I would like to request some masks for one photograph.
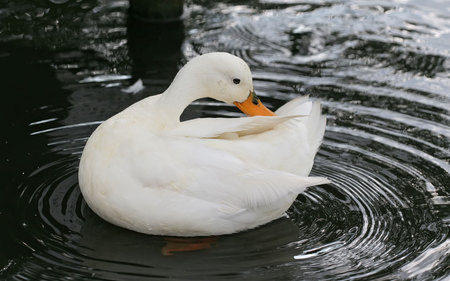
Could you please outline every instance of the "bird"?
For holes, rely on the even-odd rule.
[[[188,237],[226,235],[258,227],[283,216],[299,194],[311,186],[330,183],[326,177],[308,177],[324,135],[326,123],[319,101],[311,101],[308,96],[298,97],[284,104],[274,112],[264,106],[255,93],[250,68],[242,58],[223,52],[214,52],[201,55],[192,59],[181,68],[168,88],[161,94],[146,97],[101,123],[88,139],[81,155],[78,174],[80,190],[87,204],[95,213],[108,222],[133,231],[153,235]],[[185,108],[194,101],[206,97],[236,106],[246,115],[230,118],[202,118],[180,121],[180,116]]]

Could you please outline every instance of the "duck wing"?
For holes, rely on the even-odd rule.
[[[326,178],[318,177],[303,177],[287,172],[265,168],[263,162],[259,165],[244,161],[234,154],[215,148],[207,146],[208,139],[186,138],[175,138],[165,137],[161,140],[161,145],[153,143],[162,149],[154,149],[151,153],[135,151],[136,157],[134,161],[135,167],[133,171],[140,174],[135,177],[141,180],[140,186],[145,188],[160,190],[162,189],[208,203],[208,207],[212,204],[223,211],[223,215],[230,216],[249,210],[272,208],[279,210],[283,209],[279,216],[285,211],[299,193],[303,192],[307,187],[330,182]],[[194,208],[201,208],[201,203]],[[285,209],[280,207],[287,205]]]
[[[258,134],[272,129],[278,125],[293,119],[305,117],[302,115],[287,115],[285,116],[259,116],[235,118],[202,118],[185,121],[180,123],[180,125],[175,128],[170,130],[168,134],[175,136],[180,136],[202,138],[217,138],[228,137],[233,134],[237,137],[254,134]]]

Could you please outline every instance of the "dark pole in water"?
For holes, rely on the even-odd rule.
[[[179,20],[183,12],[183,0],[130,0],[130,13],[134,16],[140,19],[145,21],[162,22],[166,22],[175,21]]]

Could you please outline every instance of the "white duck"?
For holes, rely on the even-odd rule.
[[[199,236],[229,234],[259,226],[282,216],[298,195],[309,186],[327,183],[327,178],[307,177],[313,164],[314,157],[321,143],[325,128],[325,117],[321,115],[319,104],[309,101],[307,97],[294,99],[277,110],[275,114],[263,106],[254,93],[250,69],[242,59],[226,53],[209,53],[193,59],[181,69],[170,86],[164,93],[141,100],[101,124],[89,138],[82,155],[79,170],[79,182],[82,193],[89,207],[102,218],[116,225],[135,231],[149,234],[179,236]],[[273,115],[236,118],[203,118],[180,122],[180,115],[191,102],[204,97],[208,97],[230,104],[234,104],[248,115]]]

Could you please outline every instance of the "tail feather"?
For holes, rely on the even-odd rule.
[[[326,116],[321,114],[321,107],[319,102],[313,102],[311,111],[307,121],[306,122],[307,131],[309,132],[309,143],[312,150],[316,153],[320,146],[322,142],[324,136],[326,124]]]
[[[321,114],[321,107],[319,102],[314,102],[309,100],[309,96],[301,96],[287,103],[278,109],[275,113],[280,116],[287,115],[308,115],[306,119],[302,119],[302,120],[298,122],[304,122],[307,129],[308,135],[308,143],[311,151],[315,154],[320,146],[324,135],[326,123],[326,116]]]
[[[309,100],[309,96],[302,96],[294,99],[288,102],[276,110],[275,113],[280,116],[289,115],[309,115],[311,110],[312,104],[311,100],[310,102]]]

